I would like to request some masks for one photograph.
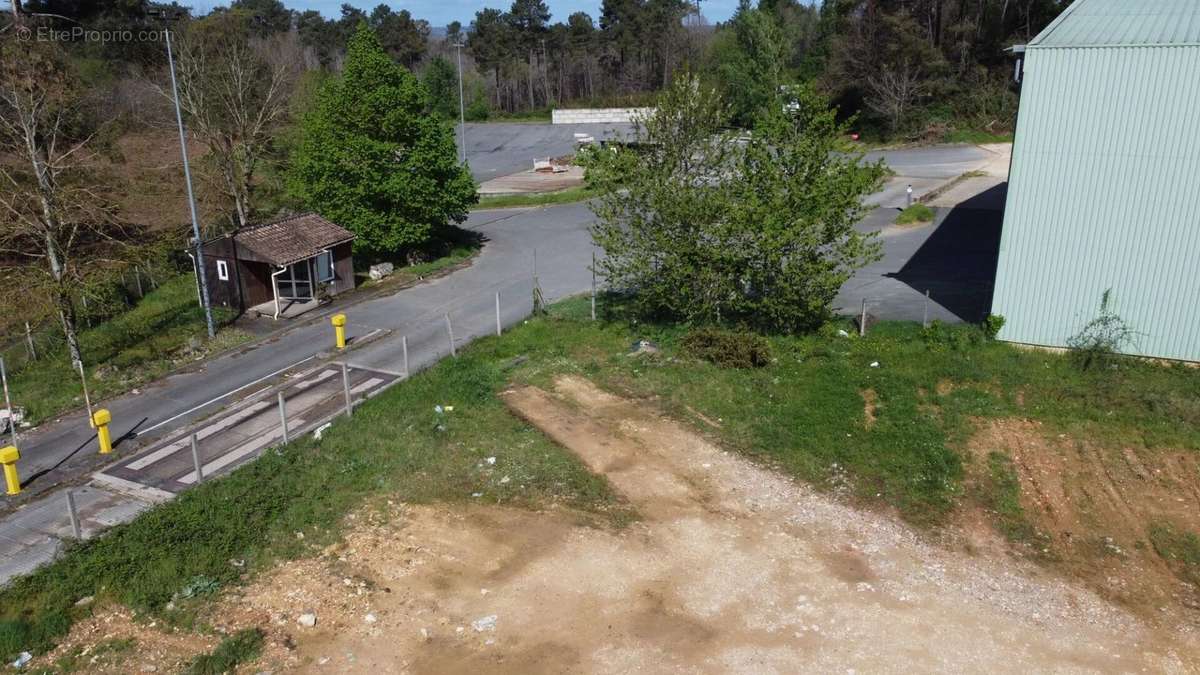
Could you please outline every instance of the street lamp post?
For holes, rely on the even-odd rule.
[[[465,112],[464,93],[461,58],[461,49],[464,45],[459,41],[454,45],[457,51],[457,60],[459,87],[460,119],[461,153],[461,162],[465,165],[467,158],[465,127]]]
[[[215,337],[215,331],[211,308],[202,247],[202,243],[191,177],[186,144],[186,137],[182,118],[172,52],[169,29],[164,29],[171,79],[173,96],[181,146],[181,150],[196,252],[196,264],[201,295],[201,302],[204,310],[208,337]]]

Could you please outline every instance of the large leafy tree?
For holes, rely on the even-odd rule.
[[[845,128],[823,99],[805,89],[796,89],[789,101],[766,107],[748,140],[728,130],[728,109],[718,94],[693,78],[681,77],[659,97],[657,113],[636,126],[637,150],[597,151],[588,159],[589,175],[601,194],[592,207],[598,217],[592,238],[606,253],[598,268],[614,288],[631,292],[635,308],[644,314],[700,323],[733,322],[770,330],[796,331],[814,328],[829,316],[832,299],[855,269],[878,257],[878,245],[853,227],[866,211],[861,200],[878,186],[884,172],[881,164],[863,164],[861,156],[845,150],[841,138]]]
[[[717,71],[725,96],[731,104],[734,122],[748,127],[753,120],[779,97],[779,89],[784,79],[783,67],[785,60],[783,36],[773,16],[763,9],[752,8],[747,0],[743,0],[731,22],[732,30],[724,33],[715,48],[718,63]]]
[[[476,201],[476,186],[466,167],[457,163],[455,141],[450,126],[429,111],[427,92],[415,76],[388,56],[374,32],[364,23],[350,40],[343,74],[326,82],[318,93],[316,105],[302,120],[302,138],[292,161],[290,184],[295,196],[308,207],[357,233],[356,249],[377,255],[392,256],[418,249],[440,226],[465,220],[468,207]]]

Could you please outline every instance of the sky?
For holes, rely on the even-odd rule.
[[[327,18],[340,17],[340,8],[344,1],[368,12],[380,3],[387,4],[394,10],[407,9],[414,17],[428,21],[431,26],[441,27],[455,20],[460,21],[464,26],[469,25],[476,12],[486,7],[508,10],[512,0],[391,0],[282,0],[288,8],[300,11],[312,9],[318,10]],[[552,13],[551,22],[565,21],[568,16],[577,11],[585,11],[598,21],[601,0],[545,0]],[[728,19],[736,8],[738,0],[702,0],[701,7],[704,16],[712,23]],[[228,0],[181,0],[181,4],[190,6],[198,13],[204,13],[218,5],[228,5]]]

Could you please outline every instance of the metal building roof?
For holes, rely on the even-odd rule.
[[[1110,46],[1195,45],[1200,44],[1200,0],[1077,0],[1029,43],[1028,48],[1100,47]]]

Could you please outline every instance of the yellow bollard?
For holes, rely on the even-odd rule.
[[[8,495],[15,495],[21,492],[21,488],[20,482],[17,471],[16,463],[19,458],[19,453],[16,447],[10,446],[0,449],[0,462],[3,466]]]
[[[331,317],[331,322],[335,329],[336,337],[336,345],[339,350],[344,349],[346,344],[345,334],[346,316],[343,314],[336,314]]]
[[[100,409],[95,411],[92,418],[93,426],[96,428],[100,454],[109,454],[112,450],[112,445],[111,436],[108,427],[111,421],[111,413],[106,409]]]

